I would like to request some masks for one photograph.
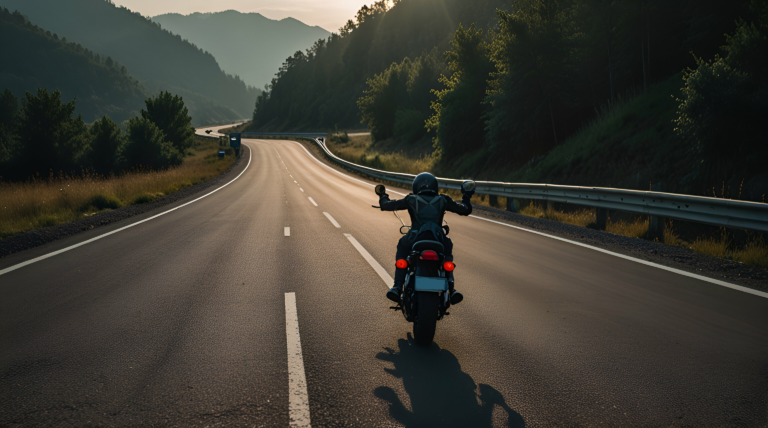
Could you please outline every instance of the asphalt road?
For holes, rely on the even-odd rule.
[[[457,286],[466,298],[439,324],[434,344],[426,350],[415,345],[409,335],[411,327],[383,296],[389,286],[354,245],[353,240],[392,276],[399,222],[394,215],[370,208],[377,201],[371,184],[322,165],[297,142],[246,139],[250,163],[241,176],[222,189],[177,210],[87,244],[0,275],[0,426],[138,425],[155,426],[289,426],[385,426],[768,426],[768,299],[476,218],[447,215],[455,248]],[[96,236],[101,232],[74,237],[1,259],[0,270]]]

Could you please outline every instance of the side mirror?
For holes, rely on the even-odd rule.
[[[467,180],[462,183],[461,188],[462,192],[471,192],[475,190],[476,188],[476,184],[475,182],[471,180]]]
[[[383,185],[380,184],[375,186],[375,193],[379,196],[381,196],[386,193],[386,189],[384,185]]]

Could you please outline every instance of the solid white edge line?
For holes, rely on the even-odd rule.
[[[349,176],[341,172],[336,170],[320,161],[308,151],[308,149],[300,143],[290,140],[285,141],[290,141],[300,146],[314,161],[349,180],[356,181],[371,187],[375,187],[375,185],[366,182]],[[396,193],[402,196],[406,196],[406,194],[402,193],[389,189],[388,188],[388,192]]]
[[[735,284],[673,268],[628,256],[578,242],[513,225],[480,217],[471,214],[470,217],[489,222],[494,223],[535,234],[569,243],[628,260],[692,278],[718,285],[764,298],[768,298],[768,293]],[[312,155],[305,146],[297,142],[292,141],[301,147],[314,161],[327,168],[351,180],[356,181],[375,188],[375,185],[351,177],[325,164]],[[390,190],[393,193],[405,196],[405,194]]]
[[[387,288],[391,287],[394,282],[393,278],[389,275],[387,271],[376,261],[354,237],[350,234],[345,233],[344,236],[346,237],[381,278],[384,282]]]
[[[252,159],[252,150],[249,150],[249,158],[248,163],[243,171],[236,177],[222,186],[212,191],[189,202],[183,204],[164,212],[155,215],[148,218],[87,240],[79,243],[38,257],[1,270],[0,271],[0,276],[29,265],[71,250],[98,240],[154,219],[184,207],[202,199],[226,187],[238,179],[248,168]]]
[[[289,237],[290,235],[290,227],[284,227],[284,236]]]
[[[323,213],[328,219],[336,228],[340,228],[341,227],[339,223],[328,213],[327,212],[323,212]]]
[[[317,207],[319,205],[310,197],[308,197],[309,201],[315,206]]]
[[[295,292],[287,292],[285,297],[286,331],[289,384],[289,425],[292,427],[311,427],[310,418],[310,412],[306,379],[305,370],[301,346]]]
[[[517,226],[506,223],[488,219],[470,214],[470,217],[538,235],[561,241],[627,260],[696,279],[751,294],[768,299],[768,293],[730,283],[674,268],[666,266],[614,252],[582,243],[551,235]]]

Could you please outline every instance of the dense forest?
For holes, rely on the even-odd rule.
[[[85,174],[93,172],[102,175],[114,174],[137,169],[160,169],[180,164],[194,141],[194,129],[191,125],[191,119],[181,97],[163,91],[156,97],[146,99],[139,115],[125,122],[125,131],[106,115],[87,126],[81,115],[75,115],[76,100],[62,101],[62,92],[39,89],[34,93],[27,92],[20,102],[8,88],[0,96],[0,179],[7,180],[45,179],[53,176]]]
[[[145,88],[131,76],[126,67],[109,57],[103,58],[78,44],[72,43],[34,25],[18,13],[14,14],[3,8],[0,12],[0,39],[13,42],[3,44],[0,50],[4,58],[24,59],[0,61],[0,89],[8,89],[15,94],[23,94],[27,90],[39,88],[57,88],[65,99],[77,98],[77,113],[82,114],[87,122],[92,122],[107,114],[119,123],[137,115],[147,97]]]
[[[156,23],[126,8],[115,6],[110,0],[4,0],[2,5],[11,10],[17,10],[39,26],[71,41],[80,44],[103,57],[110,57],[126,66],[130,73],[151,90],[170,90],[177,88],[189,91],[184,100],[192,101],[191,94],[197,94],[201,109],[210,109],[213,101],[230,109],[237,115],[226,119],[236,119],[248,116],[252,110],[254,102],[260,90],[247,86],[239,77],[225,74],[212,55],[200,49],[182,38],[163,29]],[[204,98],[211,100],[206,107]]]
[[[286,60],[264,94],[259,97],[254,115],[254,128],[287,129],[309,128],[360,127],[360,113],[356,104],[366,86],[366,80],[381,72],[394,63],[400,63],[407,57],[414,59],[437,48],[442,52],[449,47],[449,42],[459,23],[468,21],[492,24],[494,10],[505,3],[501,0],[482,0],[471,2],[460,0],[404,0],[395,2],[391,9],[386,0],[361,8],[353,20],[328,38],[319,40],[307,52],[298,51]]]
[[[431,139],[443,166],[456,164],[465,158],[484,158],[474,167],[517,169],[558,147],[606,110],[651,90],[658,83],[677,78],[683,91],[668,92],[668,100],[677,92],[679,111],[658,126],[667,127],[675,118],[675,144],[699,177],[698,186],[764,173],[765,136],[766,94],[764,63],[768,55],[766,48],[765,0],[687,0],[672,2],[657,0],[489,0],[471,4],[449,0],[399,0],[390,7],[383,1],[364,7],[338,34],[317,42],[313,48],[288,58],[268,89],[257,101],[252,127],[276,129],[352,127],[360,120],[370,128],[376,141],[394,138],[403,142]]]

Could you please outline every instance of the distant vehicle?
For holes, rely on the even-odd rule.
[[[210,134],[212,131],[213,130],[206,130],[205,133]]]

